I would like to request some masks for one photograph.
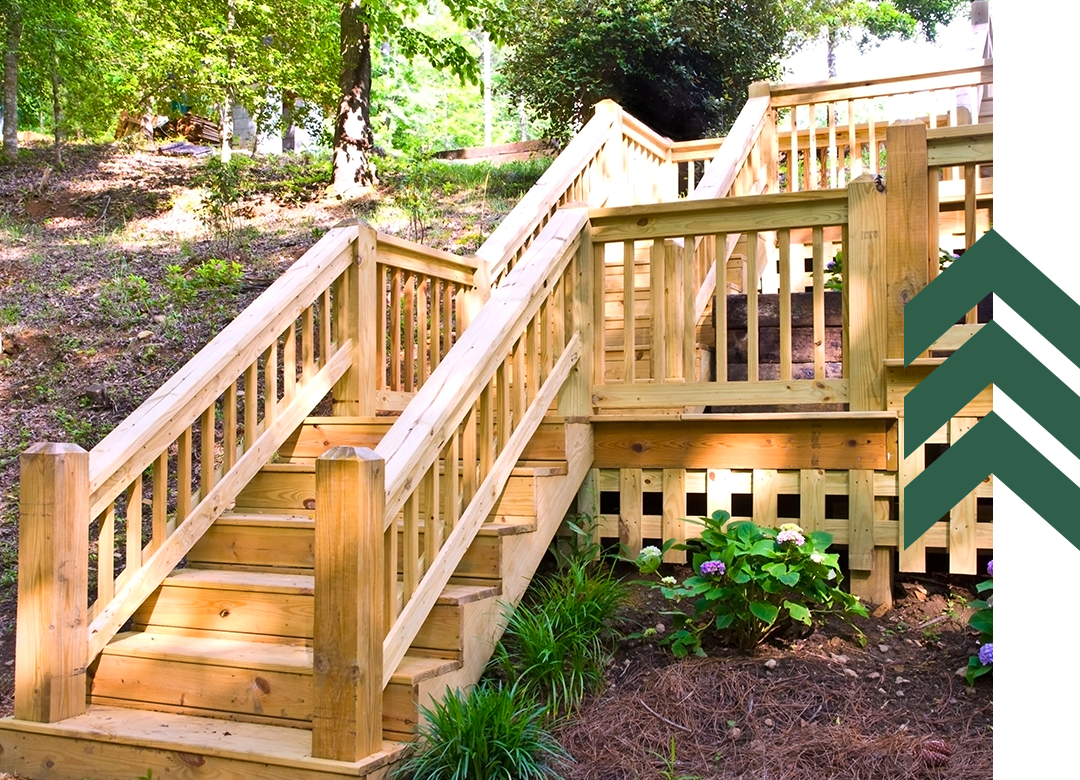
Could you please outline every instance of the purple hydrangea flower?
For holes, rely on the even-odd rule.
[[[785,530],[778,533],[776,540],[777,544],[784,544],[792,541],[796,546],[804,545],[805,539],[802,534],[794,530]]]
[[[703,576],[722,576],[725,572],[726,568],[724,562],[710,560],[702,563],[700,567],[700,574]]]
[[[993,573],[994,565],[993,559],[991,559],[987,567],[987,571],[989,575],[989,576],[993,577]]]
[[[980,663],[984,666],[993,664],[993,643],[987,643],[982,645],[979,651],[978,656]]]

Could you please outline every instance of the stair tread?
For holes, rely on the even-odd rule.
[[[224,512],[215,522],[222,525],[231,525],[242,526],[247,525],[265,527],[281,527],[314,528],[314,517],[302,515],[263,513],[244,513]]]
[[[511,476],[566,476],[568,467],[566,461],[554,461],[538,460],[536,461],[520,461],[512,468]],[[300,459],[293,462],[264,464],[260,470],[267,473],[307,473],[314,474],[315,468],[315,459]]]
[[[215,589],[222,590],[251,591],[314,595],[314,576],[308,575],[239,571],[220,569],[177,569],[164,582],[165,586]],[[499,588],[494,586],[475,586],[453,584],[444,588],[436,603],[440,605],[459,605],[499,595]]]
[[[137,658],[307,675],[312,673],[312,648],[306,646],[252,642],[243,640],[196,637],[148,632],[126,632],[116,636],[103,650],[102,656],[121,658]],[[395,684],[411,684],[459,669],[462,663],[458,660],[405,655],[390,681]]]
[[[189,754],[214,756],[302,769],[365,768],[369,771],[395,759],[404,747],[401,743],[383,740],[380,752],[353,763],[311,758],[311,730],[224,720],[191,715],[157,712],[91,704],[85,713],[50,724],[33,723],[25,721],[6,721],[5,727],[33,733],[104,739],[113,743],[152,749],[179,751]]]
[[[254,591],[311,595],[314,591],[314,577],[309,575],[263,572],[254,572],[219,569],[177,569],[162,583],[168,587],[210,588],[221,590]]]

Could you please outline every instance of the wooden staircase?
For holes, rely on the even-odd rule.
[[[354,763],[311,758],[314,591],[315,465],[311,458],[267,464],[240,494],[233,509],[220,517],[188,554],[185,566],[174,571],[133,616],[129,629],[115,636],[89,670],[89,711],[56,724],[30,724],[0,736],[6,768],[37,778],[56,765],[69,777],[73,761],[92,761],[94,780],[129,780],[153,768],[154,777],[225,775],[244,764],[247,776],[307,778],[380,777],[415,735],[422,707],[440,698],[446,689],[468,686],[478,681],[504,625],[505,609],[519,600],[590,465],[581,449],[573,464],[564,459],[526,460],[514,469],[502,496],[455,571],[384,691],[382,713],[383,752]],[[558,440],[563,424],[542,425],[531,450],[560,457],[565,451]],[[322,418],[315,423],[339,445],[357,428],[350,418]]]

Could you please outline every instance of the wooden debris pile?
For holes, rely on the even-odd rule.
[[[220,130],[213,120],[190,113],[173,120],[151,114],[140,115],[122,110],[114,135],[116,141],[128,135],[141,134],[148,140],[182,137],[192,143],[221,144]]]

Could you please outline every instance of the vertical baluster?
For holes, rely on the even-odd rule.
[[[142,566],[142,510],[143,478],[141,472],[126,491],[125,532],[125,572],[135,572]]]
[[[872,110],[868,121],[869,153],[869,163],[870,173],[874,175],[878,174],[878,166],[879,154],[878,143],[876,133],[876,119]]]
[[[529,321],[526,332],[526,358],[527,362],[525,384],[527,402],[531,405],[537,394],[540,370],[540,360],[538,340],[538,330],[536,316]]]
[[[404,341],[404,379],[402,389],[409,394],[415,391],[415,346],[416,342],[415,333],[416,306],[415,301],[415,288],[417,279],[415,275],[410,274],[405,277],[403,293],[404,300],[403,313]]]
[[[377,268],[376,280],[378,291],[378,299],[375,303],[376,327],[376,353],[382,356],[382,365],[379,370],[376,385],[376,390],[384,390],[388,389],[387,369],[390,364],[387,344],[388,332],[387,334],[388,322],[390,316],[387,289],[389,272],[385,265],[379,264]]]
[[[444,460],[445,466],[444,473],[446,486],[443,491],[446,497],[445,515],[446,520],[445,527],[448,535],[456,526],[460,515],[460,506],[461,494],[459,476],[459,441],[458,432],[454,431],[444,451]]]
[[[324,366],[331,353],[332,332],[331,295],[330,289],[326,289],[320,297],[319,314],[319,364]]]
[[[183,432],[178,440],[177,471],[177,505],[176,524],[182,523],[190,513],[192,492],[192,431],[189,425]]]
[[[928,245],[932,256],[929,260],[928,278],[932,281],[939,273],[938,255],[940,250],[940,203],[939,186],[941,171],[940,167],[928,167]]]
[[[205,498],[213,488],[216,482],[216,475],[215,462],[216,458],[215,433],[215,420],[216,404],[211,404],[201,415],[200,424],[200,500]]]
[[[715,279],[714,301],[716,381],[721,382],[727,381],[728,352],[727,347],[727,292],[728,288],[727,277],[727,234],[721,233],[715,237],[716,252],[714,257]]]
[[[237,453],[237,388],[235,380],[226,389],[223,395],[222,405],[223,421],[223,451],[222,474],[227,474],[235,464]]]
[[[284,403],[288,405],[295,396],[296,386],[297,354],[296,323],[291,322],[285,332],[282,352],[283,394]]]
[[[963,166],[965,202],[964,209],[965,239],[965,248],[970,248],[976,241],[976,224],[977,211],[976,188],[977,181],[976,176],[977,166],[969,163]],[[978,320],[978,311],[977,306],[967,313],[965,320],[967,324],[976,324]],[[931,247],[937,247],[935,242]]]
[[[401,368],[402,358],[401,354],[402,344],[402,286],[403,282],[401,269],[394,268],[391,275],[390,291],[391,300],[390,315],[388,326],[390,330],[390,372],[389,389],[396,391],[403,390]]]
[[[553,364],[551,343],[552,329],[552,309],[551,294],[544,298],[536,317],[536,324],[538,332],[539,352],[538,372],[535,382],[537,392],[549,373]]]
[[[479,471],[477,483],[481,485],[490,471],[494,458],[493,450],[495,437],[494,428],[494,422],[493,393],[490,381],[481,392],[479,404],[479,416],[478,449]]]
[[[838,188],[838,164],[839,150],[837,138],[836,117],[836,108],[834,103],[826,103],[827,115],[829,145],[828,150],[829,180],[830,188]]]
[[[475,495],[477,486],[478,444],[478,407],[474,404],[468,411],[461,428],[461,464],[462,474],[461,481],[462,487],[461,492],[462,506],[466,508]]]
[[[263,416],[264,424],[264,430],[269,428],[276,419],[278,396],[278,343],[276,339],[267,350],[264,365],[264,412]]]
[[[699,285],[694,278],[696,236],[685,236],[681,261],[682,278],[680,284],[683,309],[682,316],[683,325],[682,356],[682,374],[687,383],[696,380],[694,369],[696,346],[696,323],[694,317],[694,309],[696,294]],[[704,238],[700,243],[705,243]]]
[[[807,190],[820,188],[820,180],[818,174],[817,141],[816,130],[816,105],[812,103],[809,106],[808,141],[808,150],[804,167],[806,172],[807,180]]]
[[[154,463],[152,474],[153,483],[152,488],[152,534],[147,550],[147,556],[152,555],[163,543],[168,533],[167,525],[168,501],[168,452],[166,451],[160,454]]]
[[[424,495],[424,545],[425,569],[430,568],[443,543],[442,522],[440,508],[441,504],[439,472],[440,466],[437,458],[432,466],[425,474],[422,488]]]
[[[861,147],[857,141],[854,108],[853,102],[849,99],[846,103],[848,130],[848,152],[849,164],[847,182],[862,174]]]
[[[309,380],[314,373],[315,360],[314,343],[314,305],[305,308],[303,313],[302,330],[302,373],[301,378],[303,382]]]
[[[513,423],[515,427],[519,424],[525,411],[526,405],[525,366],[525,355],[526,343],[524,338],[519,338],[514,347],[513,354],[512,379],[512,403]]]
[[[440,324],[441,320],[440,307],[441,295],[440,284],[444,286],[448,283],[432,278],[430,288],[430,305],[429,328],[431,371],[435,370],[439,365],[441,348],[440,335]]]
[[[824,315],[825,311],[824,296],[824,276],[825,260],[823,227],[813,227],[812,235],[813,247],[813,332],[814,354],[814,379],[821,379],[825,378],[824,367]],[[845,253],[844,258],[845,264],[848,259]]]
[[[419,564],[419,497],[415,489],[407,498],[403,510],[402,555],[402,605],[406,604],[414,593],[419,582],[420,575]]]
[[[258,419],[258,368],[257,363],[252,363],[245,371],[244,376],[244,452],[249,451],[257,437]]]
[[[797,106],[791,106],[790,111],[790,154],[788,162],[787,185],[787,190],[793,192],[798,191],[800,175],[799,168],[799,154],[797,120]]]
[[[636,353],[635,334],[635,246],[633,241],[623,241],[623,292],[622,296],[623,310],[623,347],[624,353],[623,382],[632,384],[635,380],[635,357]],[[602,295],[604,288],[602,284],[600,288]]]
[[[755,382],[759,380],[759,334],[758,311],[758,235],[756,231],[747,231],[746,236],[746,244],[748,271],[748,279],[746,287],[747,315],[747,378],[749,382]]]
[[[664,277],[665,269],[665,243],[663,239],[654,239],[650,250],[649,283],[651,310],[650,354],[651,376],[654,381],[663,381],[665,377],[666,359],[665,342],[666,320],[665,315],[664,296],[666,285]]]
[[[681,379],[685,381],[689,376],[684,373],[683,350],[684,335],[687,329],[682,293],[685,275],[683,269],[682,258],[673,241],[666,241],[664,245],[664,269],[662,279],[662,296],[665,315],[663,336],[665,360],[661,368],[664,381]]]
[[[441,316],[442,338],[443,348],[442,352],[443,356],[449,351],[453,343],[453,303],[454,285],[449,282],[444,282],[443,287],[443,299]]]
[[[510,434],[510,418],[508,378],[509,374],[508,360],[504,360],[497,368],[495,380],[496,386],[495,392],[496,436],[496,457],[504,450]]]
[[[115,595],[115,509],[111,503],[99,518],[98,559],[98,582],[97,601],[90,619],[93,620],[101,609],[108,605]]]
[[[426,276],[421,276],[418,286],[418,297],[419,305],[417,313],[417,340],[418,346],[417,363],[419,383],[418,387],[425,383],[428,375],[428,354],[430,350],[428,345],[429,321],[431,314],[431,308],[429,294],[431,279]]]
[[[779,253],[779,273],[780,277],[779,296],[779,352],[780,362],[779,379],[785,381],[793,379],[792,372],[792,337],[791,306],[790,229],[783,229],[778,231]]]

